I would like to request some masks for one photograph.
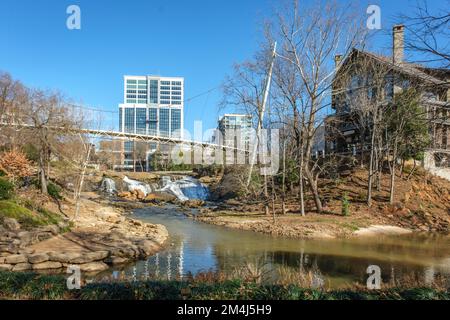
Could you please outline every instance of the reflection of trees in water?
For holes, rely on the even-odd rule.
[[[211,255],[216,259],[215,271],[219,271],[230,277],[237,276],[267,282],[280,281],[286,283],[282,278],[286,276],[287,280],[308,282],[311,286],[331,286],[358,283],[365,284],[368,276],[365,271],[369,265],[378,265],[382,271],[382,280],[383,284],[394,286],[407,282],[423,283],[428,285],[434,282],[439,273],[439,268],[424,268],[366,258],[361,258],[345,256],[307,253],[303,248],[295,251],[271,250],[251,250],[252,244],[243,244],[241,250],[230,249],[222,243],[218,245],[213,245]],[[137,280],[159,279],[164,280],[180,279],[186,276],[185,272],[196,274],[196,270],[185,269],[185,249],[184,242],[182,241],[175,246],[169,248],[165,251],[156,254],[145,261],[139,262],[130,268],[126,268],[121,277],[130,279],[130,281]],[[209,271],[204,269],[200,271]]]
[[[394,286],[406,281],[428,284],[432,284],[439,273],[432,268],[423,268],[418,266],[393,264],[388,262],[371,259],[351,257],[335,256],[305,253],[302,248],[299,252],[281,251],[263,251],[265,253],[245,254],[234,251],[224,250],[218,250],[215,247],[215,252],[220,270],[229,271],[238,266],[244,267],[249,263],[253,263],[258,260],[264,261],[265,267],[271,269],[276,273],[279,267],[287,268],[294,272],[299,272],[310,273],[321,278],[345,278],[349,284],[357,282],[365,285],[368,275],[366,272],[368,265],[378,265],[382,271],[382,282]],[[276,274],[271,278],[276,279]]]

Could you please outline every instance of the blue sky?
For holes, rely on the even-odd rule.
[[[261,39],[261,22],[280,2],[275,0],[130,0],[126,1],[98,0],[0,0],[0,70],[10,72],[13,77],[22,81],[28,86],[46,89],[58,89],[73,100],[92,107],[116,112],[123,99],[123,74],[139,75],[154,74],[185,77],[185,100],[221,85],[226,75],[232,73],[232,64],[251,58]],[[218,88],[185,104],[185,128],[191,131],[195,120],[203,120],[204,129],[216,127],[217,118],[222,111],[217,108],[223,92]],[[407,13],[408,7],[415,4],[416,0],[364,1],[360,5],[365,9],[369,4],[378,4],[382,10],[382,31],[376,39],[376,45],[387,47],[390,40],[388,36],[382,37],[381,33],[391,30],[394,14]],[[81,30],[67,30],[66,25],[66,8],[72,4],[80,5],[82,25]],[[117,113],[104,114],[103,127],[118,127]],[[446,0],[434,0],[429,3],[442,8]]]

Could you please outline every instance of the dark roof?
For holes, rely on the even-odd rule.
[[[388,66],[397,71],[411,76],[416,77],[428,82],[438,85],[450,86],[449,82],[450,74],[450,69],[442,69],[428,68],[424,66],[418,64],[414,64],[409,62],[402,62],[394,64],[391,57],[383,56],[368,52],[360,50],[354,48],[350,55],[351,56],[354,54],[363,55],[368,57]]]

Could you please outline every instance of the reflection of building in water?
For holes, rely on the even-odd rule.
[[[179,264],[178,271],[178,272],[180,279],[183,277],[183,272],[184,254],[184,241],[182,241],[180,245],[179,252],[179,261],[178,266]]]
[[[171,280],[171,260],[172,256],[170,252],[169,252],[167,256],[167,279],[170,280]]]
[[[155,264],[156,268],[155,273],[156,278],[160,277],[159,276],[159,253],[156,253],[155,258]]]

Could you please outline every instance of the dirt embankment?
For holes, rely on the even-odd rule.
[[[366,205],[367,172],[363,170],[356,170],[343,177],[332,180],[323,179],[319,185],[325,213],[317,214],[314,209],[314,203],[310,194],[306,193],[306,217],[301,217],[300,212],[300,206],[295,190],[288,195],[286,201],[286,214],[282,214],[281,200],[279,194],[275,202],[275,206],[269,203],[270,215],[264,215],[263,202],[253,199],[245,198],[223,200],[215,207],[202,209],[196,219],[203,222],[244,230],[249,230],[273,235],[300,238],[311,238],[360,236],[388,234],[400,234],[414,232],[448,233],[450,229],[450,182],[420,170],[408,178],[408,173],[397,179],[395,193],[395,204],[389,204],[389,175],[383,175],[379,189],[375,188],[373,192],[373,203],[371,207]],[[342,213],[343,198],[345,194],[348,198],[349,206],[349,214],[345,216]]]

